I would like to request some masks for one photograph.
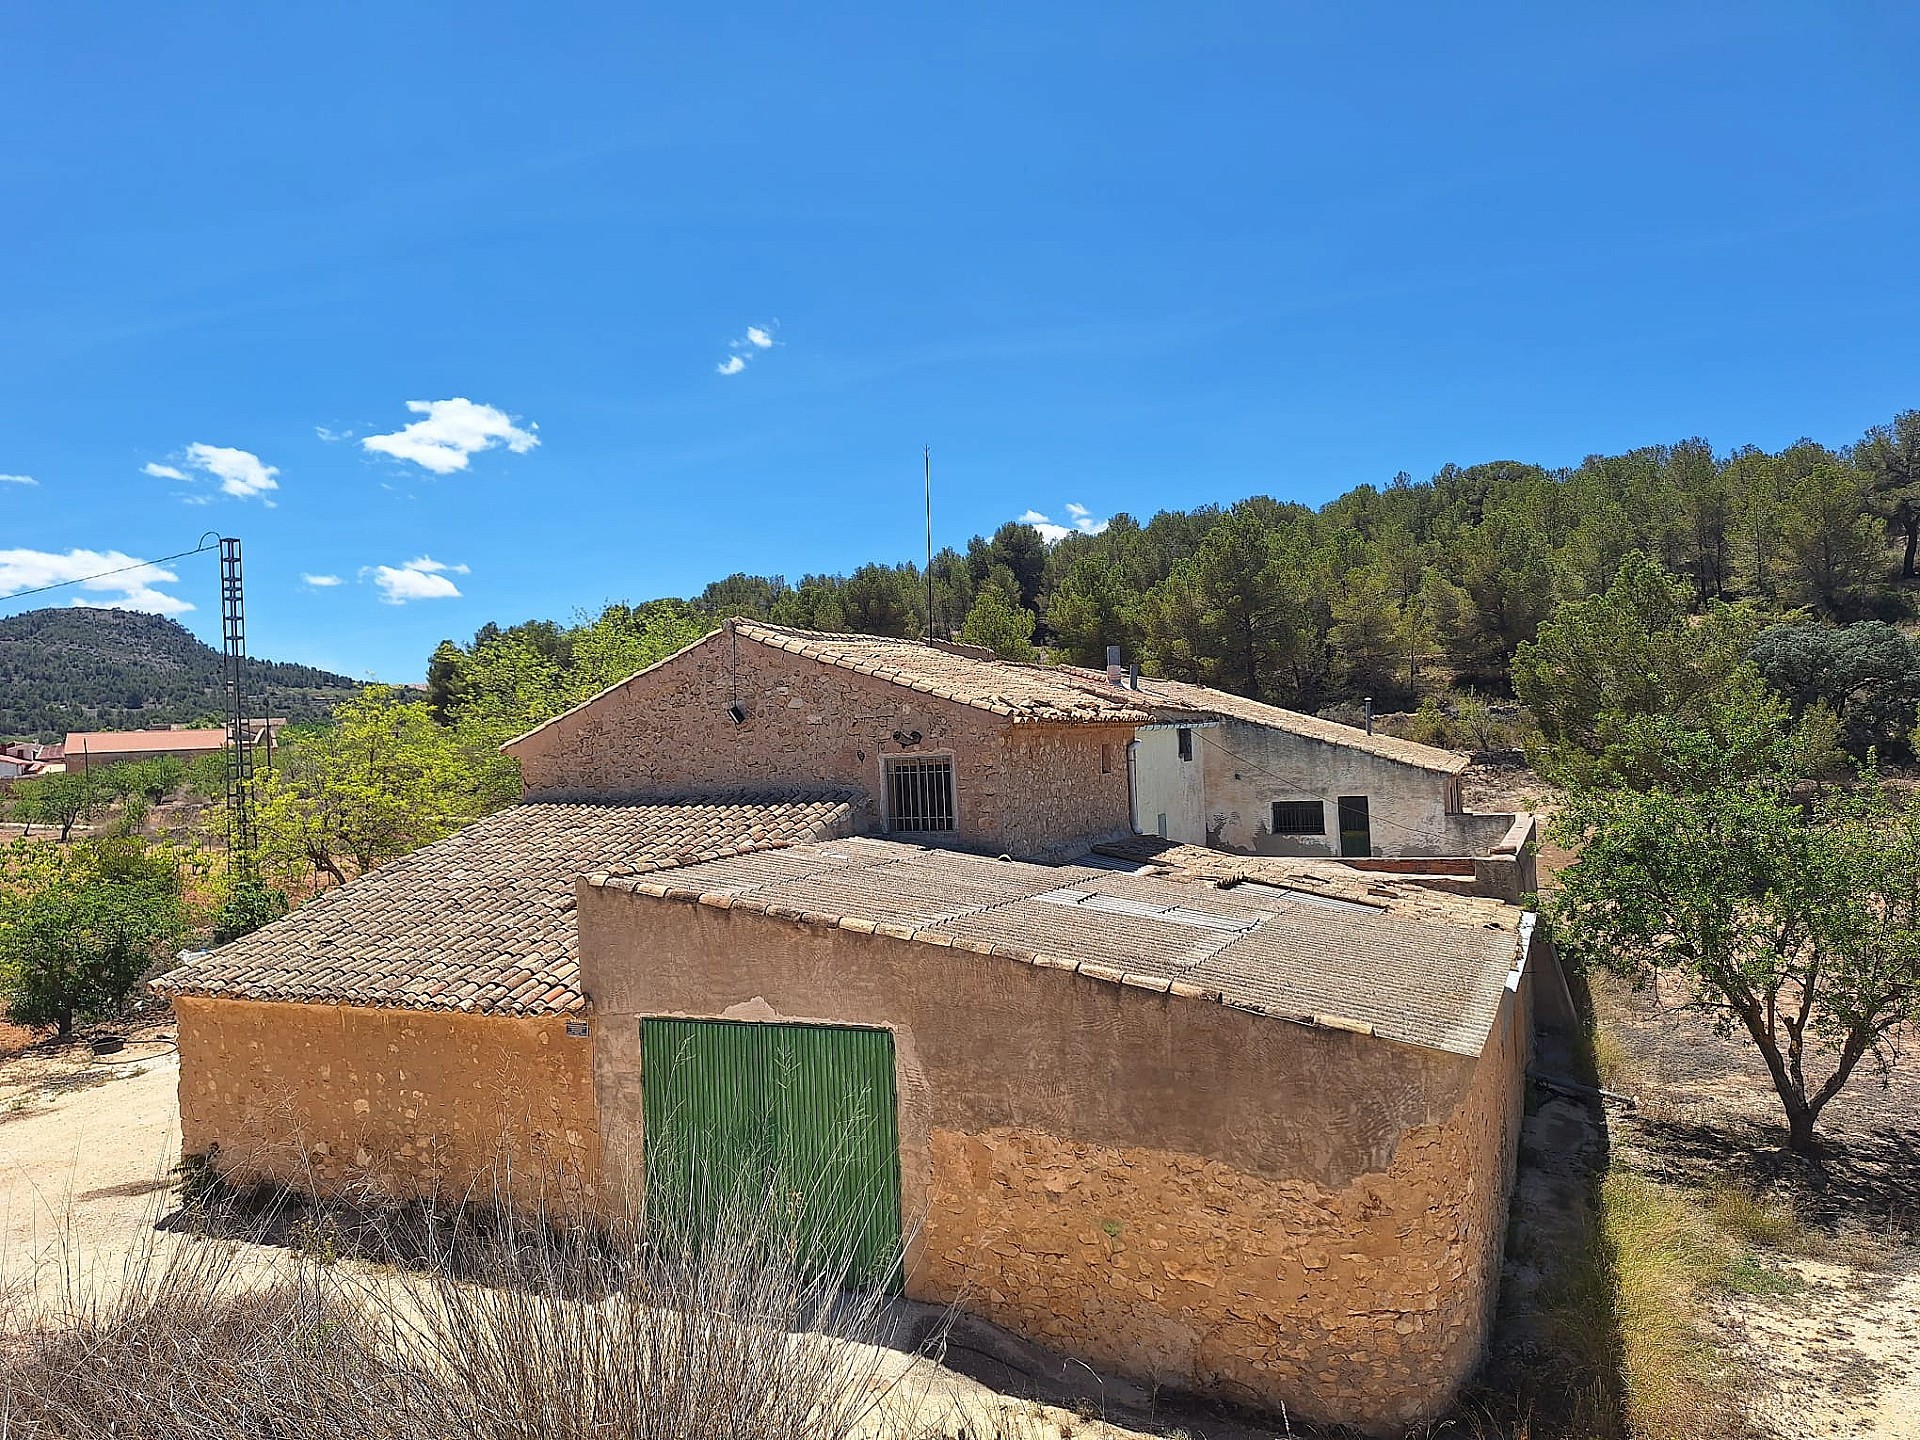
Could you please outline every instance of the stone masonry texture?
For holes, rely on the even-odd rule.
[[[636,798],[696,791],[813,784],[845,786],[862,796],[856,826],[867,834],[882,830],[883,762],[889,757],[949,756],[953,759],[960,844],[1026,858],[1049,858],[1132,832],[1125,754],[1133,723],[1023,721],[926,694],[882,678],[832,666],[724,630],[513,743],[528,799]],[[745,707],[745,721],[736,724],[727,709],[735,700]]]

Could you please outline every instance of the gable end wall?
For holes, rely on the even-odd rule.
[[[702,790],[833,785],[858,791],[856,827],[867,834],[882,831],[881,792],[884,757],[950,755],[954,761],[960,844],[1032,858],[1048,858],[1131,832],[1125,753],[1132,725],[1038,723],[1014,725],[1009,718],[916,692],[904,686],[795,655],[723,631],[515,743],[527,799],[639,798]],[[736,698],[748,708],[745,723],[735,724],[726,708]],[[921,734],[911,747],[894,740],[894,732]]]

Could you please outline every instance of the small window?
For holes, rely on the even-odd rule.
[[[1319,800],[1308,801],[1275,801],[1272,806],[1272,834],[1277,835],[1325,835],[1324,803]]]
[[[954,831],[956,823],[952,762],[949,758],[927,759],[890,759],[886,763],[887,824],[889,831]]]
[[[1178,756],[1181,761],[1193,761],[1193,733],[1191,729],[1184,727],[1179,727],[1176,732],[1177,736]]]
[[[1101,744],[1101,773],[1107,774],[1112,772],[1112,744]]]

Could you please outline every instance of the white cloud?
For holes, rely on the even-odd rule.
[[[423,555],[396,567],[380,565],[362,569],[362,578],[369,579],[381,590],[383,602],[397,605],[424,599],[458,598],[461,592],[449,578],[450,574],[466,575],[471,572],[465,564],[445,564]]]
[[[188,446],[178,458],[187,468],[149,461],[141,468],[145,475],[189,484],[206,476],[218,481],[220,490],[227,495],[243,499],[259,497],[278,489],[278,467],[267,465],[254,453],[235,448],[210,445],[196,442]],[[206,504],[210,498],[202,493],[180,496],[185,503]],[[263,504],[271,507],[274,501],[264,499]]]
[[[303,573],[300,578],[305,585],[311,588],[327,588],[339,586],[343,583],[341,577],[330,574],[309,574]]]
[[[11,484],[23,486],[37,486],[39,482],[34,477],[21,474],[0,474],[0,484]]]
[[[63,554],[22,549],[0,550],[0,597],[63,582],[79,582],[83,594],[71,600],[73,605],[146,611],[170,615],[194,610],[192,603],[153,587],[178,582],[175,573],[115,551],[100,552],[76,549]]]
[[[775,321],[765,326],[748,325],[743,336],[729,342],[730,354],[715,366],[716,373],[726,376],[737,375],[745,369],[748,362],[759,353],[773,348],[776,343],[773,333],[779,322]]]
[[[1018,523],[1029,525],[1037,531],[1049,547],[1074,534],[1096,536],[1105,532],[1110,522],[1105,519],[1095,521],[1087,507],[1069,502],[1064,508],[1071,521],[1071,525],[1062,525],[1051,521],[1047,515],[1031,509],[1019,517]]]
[[[222,492],[238,498],[249,498],[277,489],[277,467],[265,465],[254,453],[234,448],[195,443],[188,446],[186,456],[188,465],[219,480]]]
[[[314,429],[316,436],[324,442],[337,442],[352,439],[354,434],[352,430],[336,431],[324,425],[316,425]]]
[[[468,469],[471,455],[504,445],[515,454],[527,453],[540,443],[535,423],[521,429],[505,411],[460,397],[446,400],[406,402],[408,411],[426,416],[391,434],[367,436],[359,442],[365,449],[418,465],[433,473],[442,475]]]

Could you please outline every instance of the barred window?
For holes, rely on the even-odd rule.
[[[1179,727],[1176,732],[1178,756],[1179,760],[1190,762],[1193,758],[1193,740],[1192,729],[1185,727]]]
[[[1324,802],[1317,800],[1307,801],[1275,801],[1272,806],[1272,834],[1277,835],[1325,835]]]
[[[957,828],[952,763],[950,758],[900,758],[886,760],[887,827],[891,831],[952,831]]]

